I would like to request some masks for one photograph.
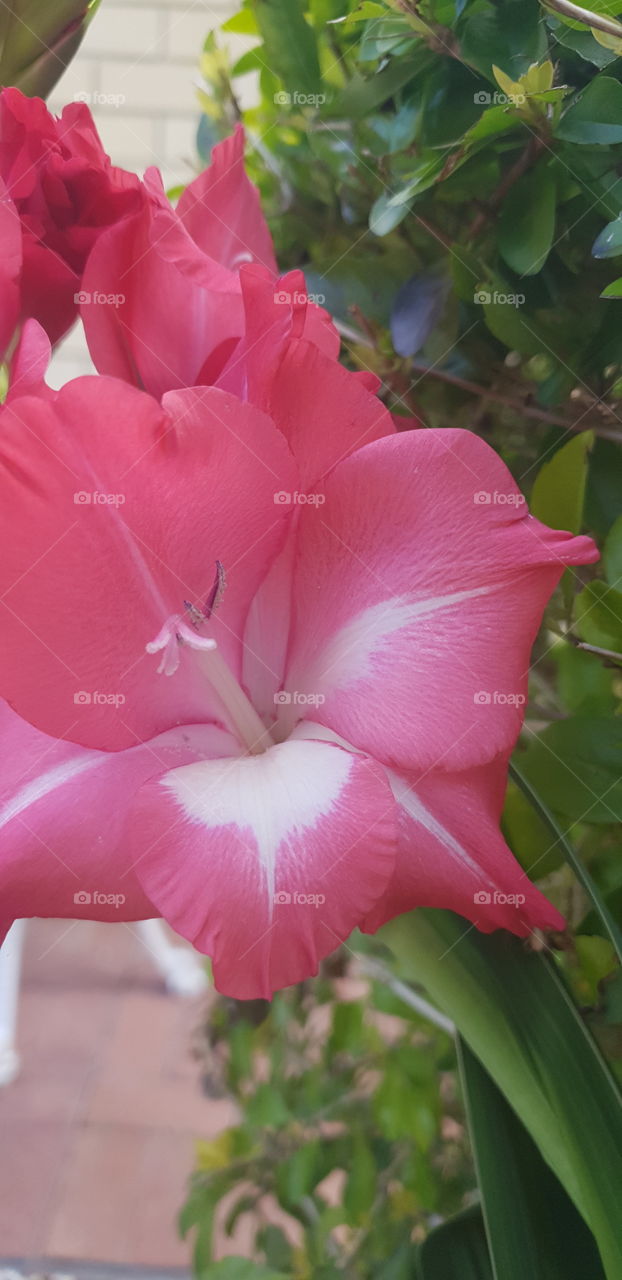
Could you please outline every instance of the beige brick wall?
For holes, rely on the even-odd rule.
[[[196,164],[195,136],[199,113],[197,100],[198,64],[203,41],[210,30],[217,27],[238,8],[237,0],[103,0],[80,49],[51,96],[48,105],[57,113],[69,101],[79,97],[89,103],[105,146],[115,163],[141,173],[151,164],[161,169],[167,187],[191,180]],[[51,381],[57,386],[91,367],[79,329],[71,333],[54,357]],[[254,43],[242,36],[219,37],[235,58]],[[253,85],[249,80],[245,87],[246,94],[253,94]]]

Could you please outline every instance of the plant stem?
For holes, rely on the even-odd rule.
[[[581,22],[590,27],[595,28],[615,37],[622,39],[622,25],[614,19],[596,13],[572,3],[568,0],[546,0],[543,7],[559,13],[572,20]]]

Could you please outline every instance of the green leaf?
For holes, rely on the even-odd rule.
[[[610,440],[598,438],[595,444],[590,463],[585,509],[587,526],[604,539],[613,524],[622,514],[622,451],[619,445]]]
[[[461,32],[460,47],[462,56],[486,76],[492,80],[492,66],[496,66],[515,79],[528,70],[531,64],[540,62],[547,54],[547,43],[540,5],[536,0],[498,0],[497,4],[484,7],[473,6],[474,12],[468,13]]]
[[[427,50],[423,50],[410,57],[392,59],[383,69],[368,78],[356,75],[352,76],[343,90],[331,103],[331,115],[337,117],[350,117],[357,119],[365,117],[381,106],[399,90],[423,70],[428,60]]]
[[[417,1280],[494,1280],[482,1214],[478,1205],[455,1216],[432,1231],[420,1247],[416,1274]]]
[[[569,712],[587,716],[594,715],[605,715],[613,711],[614,699],[612,688],[612,671],[606,668],[598,657],[563,640],[553,651],[552,655],[558,666],[558,691],[564,707]]]
[[[606,145],[622,141],[622,85],[612,77],[600,75],[589,83],[577,99],[564,114],[557,130],[557,136],[565,140],[582,144]]]
[[[270,1268],[242,1257],[230,1256],[203,1269],[200,1271],[201,1280],[288,1280],[284,1272],[276,1271]]]
[[[280,1163],[277,1173],[279,1196],[286,1208],[296,1208],[304,1198],[311,1193],[322,1175],[320,1169],[321,1150],[318,1140],[310,1140],[301,1144],[290,1158]]]
[[[423,157],[413,167],[411,179],[402,189],[395,193],[383,192],[372,207],[369,219],[370,230],[376,235],[382,237],[395,228],[407,215],[416,196],[420,194],[435,183],[443,167],[443,158],[437,155]]]
[[[600,68],[606,67],[617,58],[614,52],[601,46],[594,38],[590,31],[584,29],[572,29],[560,22],[549,18],[549,24],[553,30],[555,39],[563,46],[572,50],[585,60]]]
[[[590,644],[618,653],[622,660],[622,592],[597,579],[585,587],[577,597],[575,603],[576,628],[581,639]]]
[[[521,770],[529,782],[539,790],[547,806],[571,821],[598,824],[609,824],[622,820],[622,721],[605,717],[576,716],[550,725],[531,741],[527,750],[521,758]]]
[[[344,22],[344,29],[348,30],[354,25],[360,22],[370,20],[377,18],[385,18],[387,13],[386,7],[375,0],[362,0],[357,8],[344,19],[334,19],[333,23],[337,22],[339,23]]]
[[[592,248],[592,255],[600,260],[622,255],[622,217],[619,216],[605,227],[598,236]]]
[[[352,1150],[352,1162],[344,1193],[344,1203],[353,1224],[360,1224],[369,1212],[374,1202],[379,1173],[370,1147],[362,1131],[356,1135]]]
[[[268,1083],[261,1083],[248,1100],[246,1108],[246,1118],[249,1124],[261,1127],[278,1127],[287,1121],[289,1114],[288,1110],[281,1094],[275,1087]]]
[[[533,275],[540,271],[550,251],[555,232],[556,184],[549,170],[543,165],[539,165],[520,179],[508,194],[504,202],[500,220],[498,240],[500,252],[509,266],[519,275]]]
[[[603,550],[603,556],[602,561],[607,580],[612,586],[617,586],[622,580],[622,517],[619,517],[612,526],[607,536]]]
[[[619,1188],[622,1183],[622,1107],[619,1094],[606,1066],[554,966],[540,953],[527,954],[519,940],[503,932],[483,936],[463,919],[449,912],[421,909],[386,925],[379,935],[397,955],[399,976],[424,985],[433,1000],[456,1024],[464,1040],[482,1061],[537,1145],[596,1238],[607,1280],[618,1280],[622,1272],[622,1240],[619,1230]]]
[[[513,762],[510,762],[510,774],[530,801],[539,817],[546,823],[578,880],[586,891],[622,963],[622,932],[601,895],[599,890],[581,859],[577,856],[572,845],[560,829],[556,820],[540,794],[539,790],[534,787],[525,772]],[[541,735],[540,743],[545,735]]]
[[[221,25],[222,32],[247,35],[258,35],[257,21],[254,13],[249,9],[243,9],[236,13]]]
[[[545,345],[540,335],[538,325],[532,316],[523,316],[524,295],[500,288],[493,289],[487,285],[475,290],[474,295],[476,299],[483,307],[486,324],[491,333],[508,347],[525,355],[536,355],[542,352]]]
[[[496,1276],[506,1280],[579,1280],[603,1280],[604,1275],[593,1236],[556,1177],[543,1159],[537,1147],[486,1070],[464,1041],[458,1040],[459,1061],[488,1242]]]
[[[608,285],[602,292],[600,296],[604,298],[617,298],[622,297],[622,276]]]
[[[304,17],[301,0],[254,0],[257,25],[264,42],[266,59],[273,74],[280,79],[291,94],[312,95],[320,93],[322,82],[315,33]]]
[[[579,969],[575,971],[573,986],[577,993],[577,997],[582,1005],[595,1005],[599,1000],[601,983],[619,969],[615,948],[609,940],[598,935],[579,934],[575,939],[575,953]]]
[[[471,143],[484,141],[514,129],[524,127],[519,117],[507,107],[502,105],[494,105],[484,111],[477,122],[469,128],[462,139],[463,145]],[[488,100],[491,95],[487,94]]]
[[[363,1028],[363,1007],[360,1001],[339,1001],[334,1005],[332,1030],[328,1047],[329,1058],[340,1052],[354,1052],[360,1047]]]
[[[564,861],[564,853],[556,841],[552,840],[550,830],[535,812],[532,806],[516,784],[510,782],[507,789],[502,818],[502,829],[510,847],[524,869],[529,873],[530,877],[541,877],[556,869]]]
[[[594,432],[588,431],[577,435],[557,450],[550,460],[544,463],[538,473],[531,495],[530,506],[533,515],[553,528],[578,533],[582,526],[589,454],[594,444]]]

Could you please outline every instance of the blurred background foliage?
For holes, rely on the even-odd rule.
[[[574,1022],[558,1023],[565,1053],[587,1028],[615,1076],[622,1072],[622,984],[620,980],[622,739],[622,35],[614,35],[621,0],[597,0],[589,25],[528,0],[244,0],[227,30],[254,37],[254,45],[231,67],[214,32],[205,41],[198,146],[202,163],[239,118],[248,130],[248,169],[260,188],[282,269],[303,266],[308,286],[340,322],[345,363],[380,375],[383,398],[409,429],[460,425],[481,434],[503,457],[540,518],[554,527],[591,533],[603,552],[597,567],[565,574],[536,642],[527,715],[503,817],[504,834],[520,862],[568,917],[569,928],[553,957],[530,957],[555,972],[572,995]],[[506,1066],[487,1074],[463,1043],[457,1056],[452,1037],[411,1008],[400,986],[409,962],[385,931],[377,941],[356,942],[315,982],[278,996],[270,1009],[218,1001],[205,1049],[209,1085],[231,1092],[240,1106],[240,1124],[216,1143],[203,1146],[182,1225],[195,1241],[197,1272],[215,1280],[272,1280],[284,1276],[508,1280],[597,1280],[621,1263],[599,1264],[561,1160],[556,1177],[532,1116],[511,1098]],[[214,1215],[224,1196],[226,1229],[252,1209],[260,1265],[231,1258],[215,1265],[210,1242]],[[466,1135],[465,1100],[470,1114],[497,1115],[503,1166],[491,1179],[481,1125],[472,1128],[476,1162]],[[514,1255],[494,1228],[499,1179],[508,1179],[509,1151],[516,1157],[512,1199],[503,1205],[506,1241],[519,1203]],[[557,1206],[559,1227],[551,1242],[528,1187]],[[240,77],[258,75],[257,103],[244,111],[239,104]],[[502,963],[496,940],[479,939],[470,958],[478,975],[479,951]],[[388,970],[380,980],[361,971],[379,958]],[[439,986],[438,1001],[448,1011],[453,995]],[[525,989],[522,1013],[526,1022],[535,1015]],[[276,1205],[288,1220],[285,1229],[272,1215]],[[458,993],[451,1016],[460,1023]]]

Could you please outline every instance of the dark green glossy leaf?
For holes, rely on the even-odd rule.
[[[420,1247],[415,1280],[494,1280],[482,1214],[478,1206],[454,1217],[432,1232]]]
[[[603,566],[608,582],[615,587],[619,587],[622,582],[622,517],[619,517],[613,524],[607,536],[603,550]]]
[[[305,19],[301,0],[254,0],[254,7],[258,28],[265,45],[265,59],[271,70],[283,83],[290,94],[315,95],[321,91],[322,83],[315,33]]]
[[[533,275],[540,271],[548,255],[553,241],[555,228],[556,184],[549,170],[543,165],[539,165],[516,183],[504,201],[499,227],[499,246],[501,254],[509,266],[519,275]]]
[[[557,136],[565,140],[581,144],[606,145],[622,142],[622,85],[612,77],[601,75],[589,83],[576,102],[572,104],[564,114],[557,131]]]
[[[618,217],[607,225],[599,235],[594,243],[592,250],[593,256],[599,259],[605,259],[622,254],[622,217]]]
[[[604,1280],[604,1274],[592,1234],[518,1118],[479,1060],[464,1041],[459,1041],[459,1059],[488,1242],[496,1276],[511,1280],[582,1280]]]
[[[622,592],[600,580],[596,580],[586,586],[576,598],[575,607],[576,629],[581,639],[591,644],[619,654],[622,661]]]
[[[620,277],[607,286],[602,292],[601,297],[606,298],[618,298],[622,297],[622,277]]]
[[[521,760],[521,769],[533,786],[540,790],[545,803],[556,812],[573,822],[602,823],[610,824],[622,820],[622,721],[603,717],[575,717],[550,725],[531,741]]]
[[[582,526],[589,455],[594,443],[594,434],[588,431],[579,434],[569,440],[559,449],[540,468],[531,494],[530,507],[533,515],[555,529],[578,533]]]

